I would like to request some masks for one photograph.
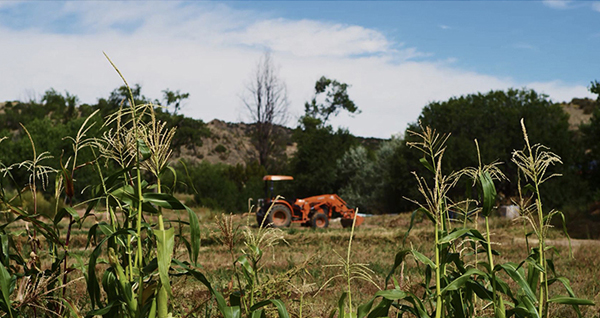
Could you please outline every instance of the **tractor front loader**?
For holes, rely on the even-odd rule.
[[[344,200],[336,194],[327,194],[309,197],[304,199],[288,200],[274,196],[274,181],[293,180],[292,176],[268,175],[263,178],[265,182],[265,198],[258,200],[257,222],[260,226],[287,227],[292,223],[300,223],[304,225],[309,225],[314,228],[324,228],[328,227],[330,219],[341,217],[341,223],[343,227],[350,227],[355,217],[356,210],[349,207]],[[356,215],[356,226],[359,226],[364,221],[363,217]]]

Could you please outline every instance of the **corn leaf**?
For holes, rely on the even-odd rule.
[[[429,161],[424,157],[419,159],[420,163],[430,171],[434,173],[435,173],[435,170]]]
[[[525,306],[529,314],[529,316],[533,316],[535,318],[540,318],[538,311],[534,304],[534,300],[535,298],[532,299],[524,296],[525,297],[520,297],[520,298]]]
[[[339,313],[338,317],[345,317],[345,313],[344,308],[345,300],[348,294],[346,293],[348,292],[343,292],[338,301],[338,309]],[[332,312],[330,317],[333,317],[334,313],[335,315],[335,310],[334,312]]]
[[[386,298],[385,298],[380,301],[378,305],[374,307],[367,317],[367,318],[371,318],[388,317],[390,308],[393,303],[393,301]]]
[[[144,193],[144,202],[154,204],[160,207],[175,210],[185,210],[188,212],[188,216],[190,229],[190,259],[193,264],[197,264],[201,240],[199,220],[195,212],[175,198],[175,197],[169,194],[161,193]]]
[[[480,276],[487,276],[487,274],[479,270],[472,268],[471,268],[462,275],[458,277],[451,282],[441,290],[442,295],[450,291],[457,290],[467,283],[471,278],[471,276],[476,274]]]
[[[482,193],[482,204],[483,202],[482,210],[482,214],[486,217],[490,215],[492,210],[495,203],[497,193],[492,179],[488,171],[480,174],[478,180],[481,187]]]
[[[57,212],[53,221],[56,226],[67,214],[71,216],[75,222],[78,222],[80,219],[79,215],[75,209],[71,207],[68,206],[61,209]]]
[[[594,306],[595,304],[593,301],[579,298],[564,296],[560,296],[549,299],[548,302],[553,303],[563,304],[574,305],[585,305]]]
[[[92,308],[93,309],[98,305],[100,305],[100,299],[101,295],[97,277],[95,272],[97,260],[102,250],[102,246],[106,241],[115,236],[131,234],[133,236],[137,235],[135,231],[127,229],[121,229],[102,239],[91,254],[89,259],[87,273],[87,284],[88,294],[90,297]]]
[[[241,311],[239,306],[227,306],[225,299],[222,294],[212,288],[212,286],[210,283],[202,273],[191,268],[184,263],[174,258],[172,261],[186,270],[188,274],[192,275],[196,279],[205,285],[211,293],[215,298],[219,310],[225,318],[241,318]]]
[[[409,252],[410,254],[410,250],[402,250],[396,254],[394,264],[392,268],[387,276],[385,280],[385,286],[387,287],[389,279],[393,274],[397,268],[397,267],[401,265],[404,260],[404,259]]]
[[[142,161],[147,160],[152,155],[151,151],[148,146],[142,139],[138,139],[137,142],[137,146],[139,153],[140,157],[139,160]]]
[[[449,234],[443,237],[439,240],[439,244],[442,244],[449,243],[463,236],[471,231],[470,229],[466,228],[459,228],[461,229],[456,229],[454,230]]]
[[[156,238],[157,244],[157,248],[158,268],[160,280],[162,285],[166,287],[166,289],[170,296],[172,296],[169,277],[168,272],[170,267],[174,245],[174,230],[175,229],[171,228],[166,230],[154,230]]]
[[[371,300],[364,304],[360,305],[357,309],[357,318],[363,318],[370,312],[376,297],[373,297]]]
[[[412,253],[416,260],[431,267],[433,269],[437,268],[436,267],[436,265],[427,257],[421,253],[415,250],[412,250]]]
[[[194,211],[186,207],[188,214],[190,233],[190,248],[191,246],[190,259],[193,264],[197,264],[199,253],[201,243],[201,239],[199,221],[198,217]]]
[[[68,300],[63,298],[61,300],[65,308],[67,308],[67,310],[69,314],[68,316],[74,318],[82,318],[84,317],[80,315],[78,310],[76,306],[74,306],[72,302]]]
[[[268,299],[270,300],[265,300],[257,303],[253,305],[250,309],[250,311],[255,311],[267,305],[272,304],[276,307],[278,314],[279,318],[290,318],[289,314],[286,309],[284,304],[281,300],[277,299]]]
[[[2,294],[2,299],[4,310],[10,314],[10,317],[12,317],[12,308],[10,298],[10,287],[12,283],[13,278],[1,262],[0,265],[0,291]]]

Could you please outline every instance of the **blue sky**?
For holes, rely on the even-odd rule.
[[[469,70],[527,81],[544,81],[550,78],[569,82],[585,84],[597,76],[600,63],[597,58],[600,47],[600,10],[594,10],[593,2],[588,1],[579,3],[557,2],[553,5],[540,1],[379,1],[372,2],[306,1],[281,2],[262,1],[258,2],[231,2],[232,7],[271,12],[271,16],[292,19],[309,19],[359,25],[378,30],[394,41],[416,47],[421,51],[430,54],[423,59],[455,59],[458,67]],[[565,3],[563,8],[557,3]]]
[[[586,89],[591,80],[600,79],[600,2],[588,1],[398,1],[370,2],[319,1],[139,2],[47,2],[0,1],[0,75],[0,100],[35,98],[51,87],[79,95],[81,102],[95,102],[96,98],[106,96],[121,83],[102,55],[102,51],[107,52],[131,83],[141,83],[144,95],[159,98],[163,89],[168,88],[190,92],[190,97],[182,111],[188,115],[208,121],[215,118],[231,121],[247,121],[242,101],[247,95],[246,86],[263,50],[271,50],[281,78],[287,85],[291,116],[286,125],[294,126],[303,109],[303,102],[311,98],[315,80],[324,75],[351,84],[350,95],[364,112],[352,118],[342,114],[333,122],[359,135],[387,138],[404,130],[407,124],[416,120],[421,109],[429,102],[465,94],[500,89],[528,87],[547,94],[556,102],[591,95]]]

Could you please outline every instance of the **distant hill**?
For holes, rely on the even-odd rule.
[[[182,146],[176,153],[175,159],[183,158],[184,159],[197,162],[205,160],[211,163],[222,163],[230,165],[243,164],[249,160],[257,157],[257,152],[251,141],[252,124],[238,123],[230,123],[215,119],[205,125],[210,131],[210,136],[201,138],[201,146],[191,147]],[[578,130],[580,125],[589,123],[596,105],[596,101],[588,98],[574,98],[569,102],[564,102],[560,104],[569,116],[569,130]],[[292,142],[293,129],[285,126],[277,126],[278,134],[282,135],[286,143],[286,154],[288,158],[293,157],[297,149],[296,143]],[[386,139],[357,137],[361,144],[370,149],[375,149]],[[7,102],[0,102],[0,114],[4,112],[4,107]]]
[[[596,101],[592,99],[586,98],[574,98],[568,103],[564,102],[560,104],[565,112],[569,115],[569,130],[578,130],[580,125],[589,123],[596,105]]]
[[[236,123],[230,123],[222,121],[217,118],[207,123],[207,126],[210,131],[210,137],[202,138],[202,146],[189,149],[185,147],[181,147],[180,152],[180,158],[192,161],[200,161],[205,160],[211,163],[223,163],[231,165],[244,164],[248,159],[257,158],[258,154],[251,141],[251,135],[254,124]],[[297,144],[292,139],[293,129],[288,127],[277,125],[278,134],[282,135],[284,140],[286,140],[286,154],[288,158],[293,157],[297,150]],[[357,137],[360,143],[366,147],[373,149],[377,148],[385,139]]]

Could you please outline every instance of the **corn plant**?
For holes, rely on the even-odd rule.
[[[548,253],[554,250],[553,246],[548,246],[546,240],[548,230],[551,226],[552,217],[559,215],[562,219],[564,233],[570,241],[564,225],[564,216],[562,212],[555,210],[545,212],[542,201],[540,189],[542,184],[554,177],[561,176],[557,174],[548,174],[548,169],[553,165],[562,163],[559,156],[549,151],[548,147],[538,144],[531,146],[524,121],[520,120],[525,144],[524,149],[514,151],[512,160],[517,166],[520,172],[528,183],[524,186],[519,185],[521,215],[531,227],[538,240],[538,246],[531,249],[530,255],[524,262],[527,266],[527,275],[521,265],[513,266],[515,272],[511,275],[527,293],[519,298],[526,308],[520,308],[535,317],[548,317],[548,303],[552,303],[572,305],[577,314],[581,316],[578,305],[594,305],[593,301],[577,298],[570,286],[569,280],[564,277],[557,276],[552,259],[546,257]],[[568,294],[550,298],[549,291],[549,286],[560,281]],[[524,197],[522,188],[531,193],[530,197]],[[550,272],[554,277],[550,278]]]
[[[248,224],[240,233],[239,228],[234,226],[232,216],[217,216],[216,220],[221,233],[221,241],[228,249],[231,256],[235,280],[237,288],[233,286],[234,278],[230,289],[235,289],[229,294],[230,304],[226,304],[221,293],[212,288],[206,279],[203,281],[216,299],[219,311],[226,318],[235,318],[244,316],[251,317],[265,317],[264,306],[274,305],[280,318],[290,317],[283,302],[278,299],[259,300],[265,285],[272,285],[261,281],[260,271],[262,267],[260,263],[263,258],[265,249],[273,247],[283,240],[283,232],[279,229],[266,226],[262,224],[255,233]],[[238,238],[242,238],[245,247],[241,249],[241,255],[237,256],[234,247]],[[267,214],[271,212],[272,206],[268,209]],[[250,212],[254,209],[249,207]]]
[[[2,296],[0,302],[0,309],[7,313],[9,317],[44,317],[61,316],[67,312],[73,315],[78,316],[78,310],[71,302],[64,298],[66,287],[77,280],[68,281],[68,273],[75,269],[68,264],[68,235],[63,241],[57,224],[67,212],[78,217],[77,213],[71,208],[58,210],[52,226],[42,220],[37,210],[37,195],[40,188],[44,191],[50,179],[57,171],[42,162],[53,157],[47,152],[38,153],[34,140],[25,126],[21,125],[30,142],[33,156],[31,160],[27,160],[10,166],[0,165],[2,174],[0,184],[2,206],[7,210],[2,213],[11,213],[16,216],[15,220],[23,220],[28,235],[29,251],[24,250],[16,244],[11,233],[6,230],[9,221],[0,228],[0,292]],[[25,169],[29,174],[27,186],[14,197],[10,198],[4,190],[4,177],[10,177],[10,169]],[[24,190],[32,193],[33,205],[30,210],[19,204],[17,199]],[[49,268],[44,268],[41,263],[40,256],[43,247],[47,248],[52,261]],[[60,185],[55,192],[55,196],[59,198],[62,191]],[[86,120],[80,131],[85,130]],[[56,184],[61,184],[58,177]],[[45,240],[40,240],[41,235]]]
[[[467,168],[447,176],[441,173],[442,156],[445,150],[444,143],[448,137],[439,135],[429,128],[421,128],[422,133],[415,133],[422,141],[409,144],[426,154],[420,161],[434,176],[430,186],[424,178],[417,177],[418,188],[425,199],[424,203],[413,201],[420,206],[412,215],[422,211],[434,224],[434,258],[430,259],[414,249],[401,251],[396,256],[394,265],[386,280],[386,285],[391,276],[407,255],[412,255],[417,262],[425,266],[423,296],[419,297],[410,292],[401,290],[395,280],[396,289],[377,292],[371,301],[359,308],[357,317],[377,317],[387,314],[393,305],[401,314],[407,312],[418,317],[470,317],[475,315],[478,298],[485,303],[484,308],[493,305],[494,317],[547,317],[547,303],[571,304],[580,316],[578,305],[593,305],[592,301],[576,298],[566,278],[557,276],[551,259],[546,259],[544,253],[550,249],[545,243],[545,238],[552,216],[563,214],[556,211],[543,215],[539,185],[555,175],[544,176],[549,166],[561,161],[557,156],[549,152],[542,146],[530,146],[524,125],[523,126],[526,146],[524,151],[515,151],[513,159],[521,171],[532,184],[524,187],[534,192],[530,198],[521,200],[524,218],[530,222],[539,240],[539,248],[534,248],[527,259],[518,264],[513,262],[494,264],[489,218],[496,199],[496,191],[493,181],[505,178],[496,162],[489,165],[482,165],[478,149],[479,167]],[[446,192],[463,176],[467,176],[478,189],[479,197],[474,201],[481,206],[474,211],[483,215],[485,219],[486,233],[485,237],[476,229],[467,227],[466,217],[474,210],[469,208],[469,197],[464,205],[464,219],[461,227],[451,229],[450,209],[461,207],[461,203],[453,204]],[[548,286],[556,282],[562,282],[569,296],[548,297]],[[520,288],[516,292],[510,289],[509,284],[500,278],[500,272],[504,272]],[[470,263],[465,252],[465,243],[471,243],[476,258],[474,263]],[[487,261],[476,259],[479,244],[486,255]],[[554,274],[554,278],[548,279],[548,269]],[[435,285],[429,285],[435,271]],[[373,307],[376,298],[382,298],[378,305]],[[534,200],[533,204],[525,204]]]
[[[368,266],[368,264],[360,263],[354,263],[352,260],[352,243],[354,235],[357,213],[355,213],[351,228],[350,239],[349,237],[346,257],[343,257],[334,250],[339,260],[337,264],[326,265],[323,267],[339,268],[340,273],[330,278],[325,282],[317,293],[318,293],[326,286],[333,281],[339,278],[344,279],[345,289],[338,301],[338,308],[331,312],[330,317],[334,316],[336,312],[339,312],[338,317],[355,317],[358,315],[353,311],[355,310],[352,301],[352,281],[361,281],[372,284],[378,288],[380,288],[373,279],[372,276],[373,272]],[[361,311],[358,307],[357,310]]]
[[[116,172],[105,177],[99,164],[97,166],[101,182],[95,189],[97,194],[88,207],[88,212],[104,208],[109,222],[96,223],[90,230],[89,243],[97,244],[89,259],[86,278],[92,310],[87,314],[107,317],[154,317],[165,318],[171,315],[169,308],[172,264],[178,265],[177,273],[187,273],[197,261],[200,243],[200,232],[198,219],[195,213],[168,193],[164,193],[161,184],[161,176],[169,171],[170,143],[174,134],[174,129],[166,129],[164,124],[156,119],[153,104],[136,105],[126,80],[112,62],[108,59],[129,90],[129,105],[121,108],[106,119],[104,137],[93,142],[100,158],[105,160],[105,166],[118,167]],[[163,209],[187,211],[191,237],[189,241],[181,235],[177,238],[186,241],[190,263],[172,259],[176,235],[173,227],[167,228],[166,224],[175,223],[164,219]],[[101,282],[105,297],[103,299],[96,271],[97,260],[104,253],[109,266],[104,270]],[[143,178],[147,171],[151,176],[150,181]],[[151,222],[150,216],[156,217],[158,225]]]

